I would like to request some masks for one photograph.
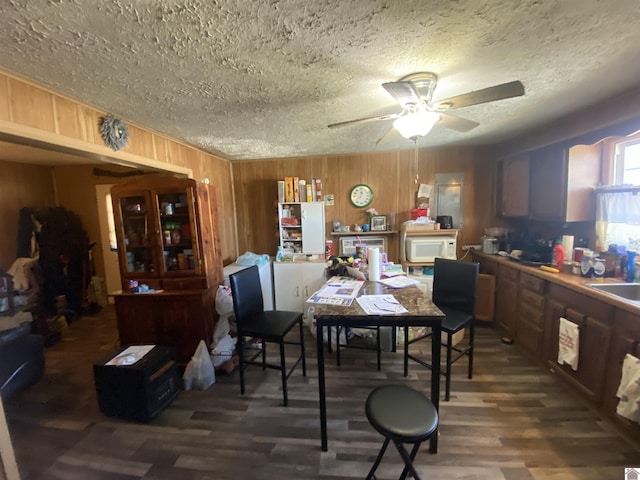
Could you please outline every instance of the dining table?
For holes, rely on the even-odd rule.
[[[444,313],[434,304],[430,297],[417,286],[411,286],[395,289],[378,282],[365,280],[357,295],[392,295],[396,302],[403,307],[402,312],[398,312],[393,309],[383,310],[375,314],[368,314],[360,305],[356,298],[349,306],[317,303],[313,304],[313,309],[316,325],[317,359],[322,451],[328,451],[327,412],[325,366],[325,353],[323,333],[326,327],[373,327],[377,326],[394,327],[430,327],[433,331],[431,346],[432,362],[430,388],[427,394],[438,411],[440,392],[441,323],[445,318]],[[434,434],[430,440],[430,453],[437,453],[438,434]]]

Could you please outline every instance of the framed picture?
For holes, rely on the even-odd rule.
[[[380,216],[372,216],[370,221],[371,231],[383,231],[387,229],[387,225],[386,216],[382,215]]]

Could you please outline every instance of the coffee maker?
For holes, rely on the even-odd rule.
[[[452,216],[448,215],[441,215],[436,217],[436,223],[440,224],[440,228],[443,229],[451,229],[453,228],[452,221]]]

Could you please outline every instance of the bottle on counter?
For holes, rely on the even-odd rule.
[[[565,255],[564,249],[561,244],[556,243],[554,246],[553,253],[552,265],[561,270],[563,269],[563,266]]]
[[[282,262],[283,260],[283,255],[282,246],[278,246],[278,248],[276,256],[276,262]]]
[[[632,250],[627,250],[627,267],[626,272],[625,281],[629,283],[634,282],[635,276],[635,262],[636,252]]]

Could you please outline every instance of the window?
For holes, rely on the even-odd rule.
[[[113,251],[117,251],[117,244],[113,211],[111,194],[105,194],[105,203],[107,214],[108,232],[110,249]]]
[[[640,139],[635,135],[633,140],[628,140],[624,142],[617,143],[616,148],[615,175],[615,185],[625,184],[640,185]]]

